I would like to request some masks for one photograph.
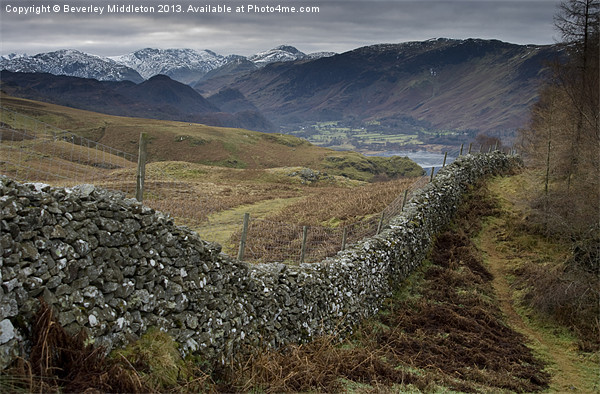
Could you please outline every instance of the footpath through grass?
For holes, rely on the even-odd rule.
[[[568,288],[590,279],[582,278],[578,281],[566,275],[570,252],[568,244],[555,239],[550,239],[539,233],[529,219],[529,210],[523,199],[527,190],[524,185],[529,182],[529,174],[523,173],[512,177],[498,178],[489,184],[489,194],[498,204],[496,214],[486,220],[476,240],[479,249],[483,252],[486,266],[494,276],[493,285],[501,308],[509,325],[527,338],[528,344],[547,365],[546,371],[551,375],[549,392],[578,392],[591,393],[600,391],[600,354],[597,348],[600,338],[582,332],[574,318],[570,329],[557,323],[552,316],[532,307],[527,300],[532,292],[545,293],[546,300],[537,304],[552,303],[560,296],[544,289],[549,276],[554,276],[552,280],[565,283]],[[597,277],[595,287],[588,288],[598,304]],[[531,276],[527,274],[533,270],[543,270],[547,276]],[[579,302],[586,302],[585,297],[580,297]],[[579,272],[588,277],[589,273]],[[593,320],[593,315],[585,318]]]

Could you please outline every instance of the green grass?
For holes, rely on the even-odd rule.
[[[425,148],[430,145],[435,144],[437,138],[458,137],[462,136],[465,132],[461,130],[434,128],[427,128],[420,125],[415,121],[393,126],[387,125],[377,120],[362,122],[365,127],[351,127],[346,125],[344,121],[317,122],[292,131],[289,133],[305,138],[312,143],[319,146],[328,147],[338,150],[349,150],[365,152],[375,152],[389,150],[413,149],[417,147]],[[465,141],[466,137],[457,139],[454,143],[444,142],[451,145],[455,146]]]
[[[558,325],[553,321],[531,309],[524,306],[521,302],[521,293],[517,291],[516,300],[519,304],[516,309],[523,321],[540,336],[541,340],[534,340],[529,342],[529,346],[544,360],[548,363],[547,371],[554,376],[551,386],[551,391],[558,392],[569,390],[592,393],[600,391],[600,353],[582,353],[577,350],[578,338],[568,328]],[[576,377],[572,374],[572,370],[578,371]]]
[[[249,212],[251,219],[263,219],[287,206],[297,202],[305,197],[295,197],[297,198],[276,199],[266,200],[249,205],[243,205],[224,211],[219,212],[209,216],[207,222],[194,228],[200,235],[204,239],[221,244],[225,252],[233,256],[237,255],[237,245],[231,243],[231,235],[242,228],[244,214]]]
[[[415,177],[423,174],[423,169],[408,159],[396,156],[390,157],[381,157],[375,156],[367,157],[357,154],[351,154],[337,154],[329,156],[325,159],[325,166],[328,172],[338,175],[342,175],[354,179],[366,181],[372,180],[373,176],[368,174],[380,173],[390,177],[404,176]]]
[[[111,357],[133,367],[146,387],[150,388],[156,392],[202,392],[207,389],[210,378],[203,370],[207,365],[198,359],[183,360],[179,351],[177,343],[166,333],[156,328],[150,328],[142,337],[125,348],[116,350],[111,353]]]
[[[165,162],[158,168],[156,170],[167,176],[182,180],[189,179],[197,179],[203,176],[207,176],[210,172],[209,168],[204,166],[186,162],[178,162]]]

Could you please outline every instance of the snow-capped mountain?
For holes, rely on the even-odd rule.
[[[48,73],[56,75],[65,75],[83,78],[90,78],[102,81],[117,81],[128,80],[137,83],[142,82],[143,78],[134,70],[112,60],[74,50],[67,49],[51,52],[38,54],[33,56],[21,55],[12,55],[3,56],[0,62],[0,69],[16,72],[25,72]]]
[[[102,57],[73,50],[61,50],[29,56],[25,54],[13,54],[3,55],[0,59],[0,69],[16,72],[42,72],[58,75],[63,75],[96,79],[102,81],[118,81],[127,80],[138,83],[160,74],[169,76],[173,79],[186,84],[193,85],[211,71],[219,69],[226,65],[231,65],[231,69],[239,73],[240,63],[248,63],[244,66],[249,70],[252,63],[259,68],[274,62],[283,62],[304,59],[316,59],[322,57],[335,55],[330,52],[321,52],[308,55],[291,46],[282,45],[270,50],[258,53],[247,58],[239,55],[223,56],[209,50],[145,48],[125,55],[106,57]],[[227,69],[222,69],[219,74],[227,73]]]
[[[305,59],[310,59],[312,60],[324,57],[329,57],[337,54],[333,52],[317,52],[309,54],[303,53],[293,46],[285,45],[281,45],[272,49],[258,53],[249,57],[248,60],[249,60],[259,67],[263,67],[269,63],[293,61]]]
[[[23,53],[22,54],[16,53],[9,53],[11,54],[3,55],[0,58],[0,60],[4,61],[8,61],[13,60],[18,58],[27,57],[27,54]]]
[[[533,47],[480,39],[458,40],[441,39],[429,41],[394,44],[381,44],[363,47],[324,59],[280,63],[275,67],[264,67],[248,74],[224,81],[226,85],[219,86],[212,81],[206,81],[194,87],[200,92],[213,93],[225,88],[238,91],[272,121],[280,125],[296,127],[304,122],[311,124],[321,121],[343,119],[351,123],[359,119],[369,121],[376,119],[381,120],[380,126],[396,130],[400,128],[418,131],[418,127],[442,129],[446,126],[458,131],[475,130],[486,132],[516,129],[526,122],[529,115],[528,108],[537,99],[535,94],[539,81],[539,75],[547,71],[543,63],[555,57],[557,48],[553,46]],[[470,109],[457,114],[458,107]]]
[[[307,58],[312,59],[317,59],[325,57],[330,57],[336,55],[336,53],[334,52],[315,52],[307,55]]]
[[[292,46],[284,45],[277,46],[278,47],[252,55],[248,59],[259,67],[263,67],[270,63],[292,61],[304,59],[308,56],[299,50]]]
[[[166,75],[178,81],[189,84],[198,80],[208,72],[221,66],[227,63],[227,59],[223,56],[215,53],[209,50],[203,50],[199,51],[191,49],[164,49],[146,48],[124,55],[111,57],[112,60],[131,68],[137,71],[143,78],[147,79],[159,74]]]

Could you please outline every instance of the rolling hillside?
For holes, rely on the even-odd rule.
[[[274,126],[257,110],[247,110],[240,113],[228,113],[212,104],[196,91],[189,86],[173,80],[166,75],[158,75],[138,84],[127,81],[100,81],[93,79],[55,75],[47,73],[16,73],[3,70],[0,79],[1,89],[10,95],[53,103],[81,109],[100,112],[112,115],[129,116],[200,123],[226,127],[237,127],[262,131],[274,131]]]
[[[315,146],[304,140],[289,135],[263,133],[240,129],[214,127],[195,123],[113,116],[40,102],[12,97],[2,94],[1,105],[114,148],[133,154],[137,153],[139,136],[142,131],[149,135],[148,154],[151,161],[177,161],[244,169],[260,169],[295,166],[307,167],[334,175],[342,175],[359,180],[370,180],[379,175],[388,177],[421,175],[422,169],[409,159],[368,157],[352,152],[339,152]]]

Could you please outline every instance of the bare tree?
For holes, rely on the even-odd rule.
[[[547,228],[560,227],[562,232],[581,232],[598,222],[600,215],[600,166],[599,93],[598,78],[600,0],[570,0],[562,2],[555,18],[555,23],[562,36],[562,57],[551,66],[553,72],[540,89],[540,100],[532,107],[530,126],[519,134],[530,163],[541,170],[543,186],[540,190],[546,220],[554,223]]]
[[[559,11],[555,17],[555,25],[561,33],[563,40],[562,44],[568,53],[568,58],[566,62],[557,64],[555,68],[557,79],[567,95],[571,105],[577,114],[577,127],[571,139],[571,158],[568,169],[567,189],[571,189],[572,177],[581,173],[580,165],[581,161],[580,151],[584,143],[591,143],[597,145],[600,141],[599,110],[598,66],[600,39],[600,0],[569,0],[561,3]]]

